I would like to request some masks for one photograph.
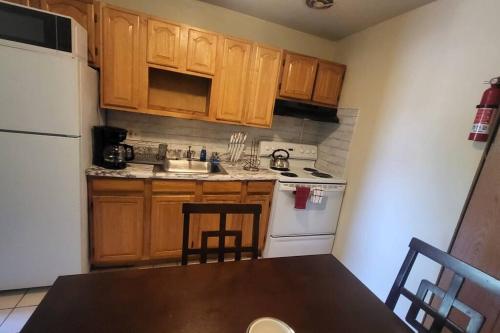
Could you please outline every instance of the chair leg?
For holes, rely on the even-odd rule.
[[[182,265],[187,265],[188,261],[188,254],[187,256],[189,245],[189,229],[190,215],[191,214],[188,213],[184,214],[183,229],[182,255],[181,262]]]
[[[241,256],[242,236],[240,232],[237,236],[236,234],[235,243],[235,259],[236,261],[240,261],[241,260]]]
[[[202,232],[202,240],[200,250],[200,263],[205,264],[203,263],[207,263],[207,258],[208,240],[208,233],[206,232]]]
[[[224,262],[225,239],[226,235],[226,214],[221,212],[220,216],[219,237],[218,258],[218,262]]]

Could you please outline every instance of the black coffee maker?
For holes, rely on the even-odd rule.
[[[121,143],[126,139],[127,134],[127,130],[121,128],[108,126],[96,126],[92,128],[93,140],[93,164],[96,165],[111,169],[124,169],[126,166],[126,162],[134,159],[134,151],[132,146]]]

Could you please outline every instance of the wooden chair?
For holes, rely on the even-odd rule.
[[[485,317],[456,298],[463,284],[465,279],[496,295],[500,295],[500,281],[493,277],[420,240],[414,237],[409,244],[410,248],[385,303],[393,311],[401,294],[411,301],[410,307],[405,320],[419,332],[441,332],[445,328],[454,333],[479,333]],[[407,290],[404,286],[418,254],[421,254],[440,264],[454,273],[448,290],[444,290],[427,280],[422,280],[416,295]],[[462,328],[448,317],[453,308],[461,312],[470,319],[466,327]],[[430,328],[426,328],[417,318],[420,309],[433,319]],[[424,301],[428,292],[432,293],[432,298],[437,298],[442,301],[437,309]]]
[[[207,263],[207,254],[218,253],[218,262],[223,262],[226,253],[234,253],[236,262],[240,260],[242,252],[251,252],[253,260],[258,258],[259,225],[261,210],[261,205],[257,204],[216,204],[194,203],[184,203],[182,209],[184,216],[183,234],[182,255],[182,265],[187,265],[189,255],[200,254],[200,263]],[[190,214],[220,214],[219,230],[211,231],[203,231],[201,235],[201,248],[189,248],[189,234]],[[226,218],[227,214],[253,214],[252,239],[252,247],[242,247],[242,230],[227,230],[226,223]],[[208,248],[208,238],[212,237],[218,238],[218,248]],[[226,236],[231,236],[235,237],[235,247],[226,247]]]

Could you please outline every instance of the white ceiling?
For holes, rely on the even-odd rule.
[[[230,9],[273,22],[295,29],[332,40],[337,40],[373,25],[428,3],[435,0],[335,0],[334,6],[328,9],[318,10],[307,7],[304,0],[200,0],[202,1]]]

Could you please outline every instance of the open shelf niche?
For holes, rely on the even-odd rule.
[[[212,80],[209,78],[202,77],[179,73],[167,70],[149,67],[148,102],[148,108],[161,111],[178,112],[204,117],[208,116]]]

